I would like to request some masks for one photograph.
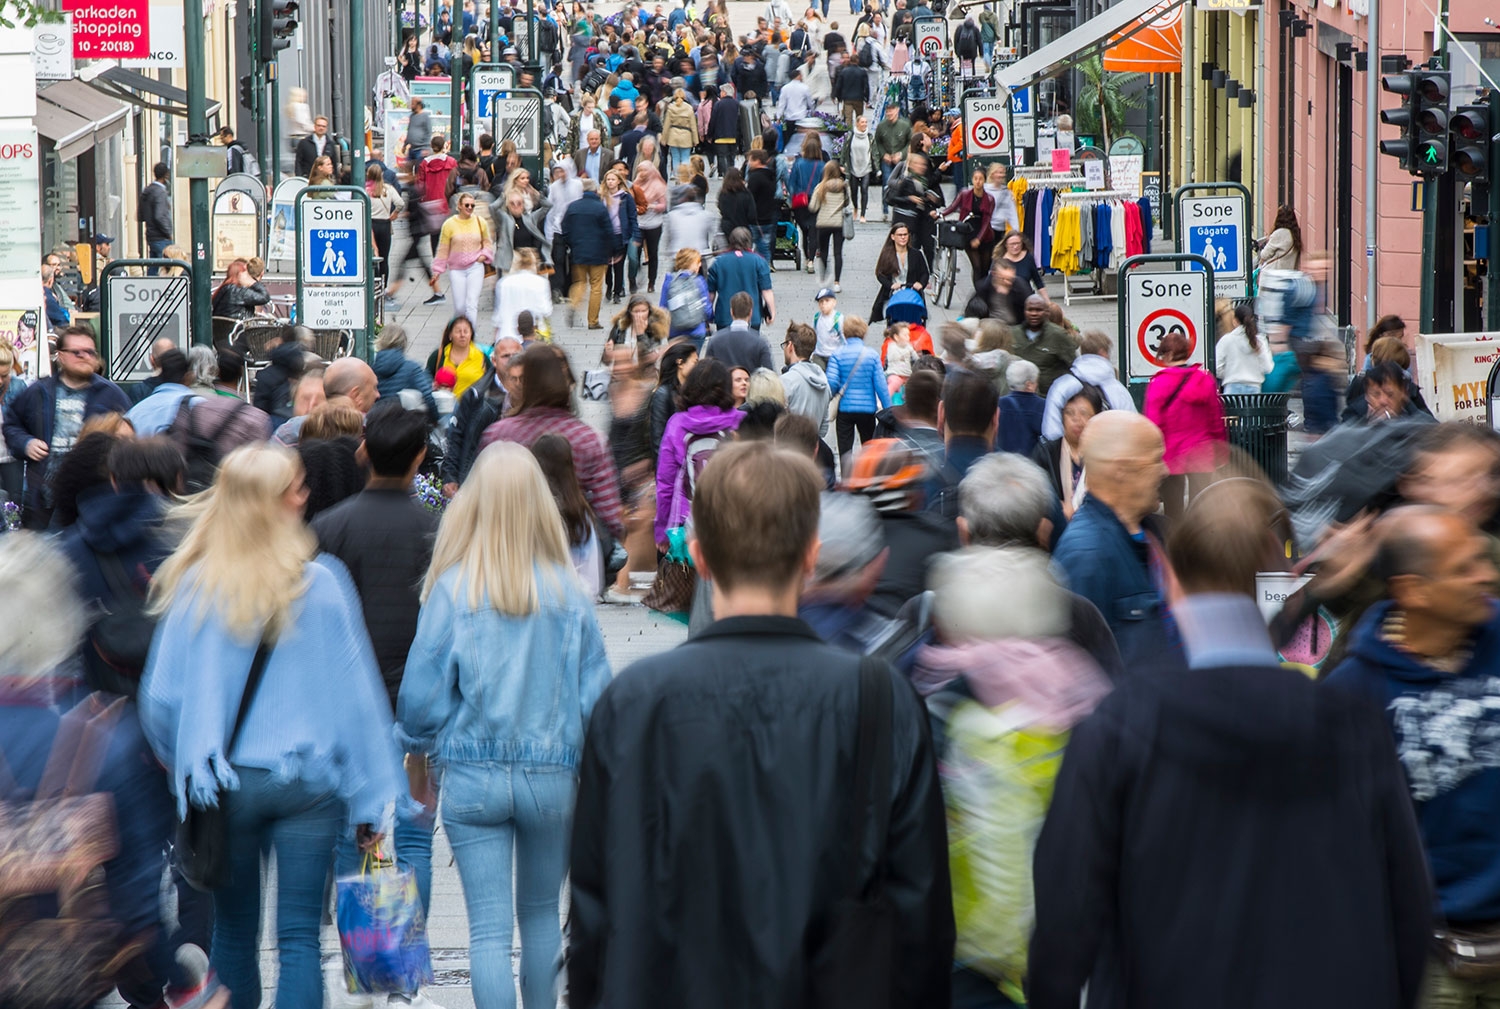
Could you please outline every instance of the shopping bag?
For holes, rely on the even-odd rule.
[[[337,879],[337,923],[349,993],[388,993],[411,994],[434,980],[425,921],[414,874],[376,855],[367,855],[358,875]]]

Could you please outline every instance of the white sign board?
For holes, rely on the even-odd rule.
[[[36,281],[41,254],[41,238],[39,188],[40,163],[38,137],[35,128],[27,123],[18,128],[0,129],[0,280]]]
[[[1141,184],[1141,177],[1144,165],[1144,155],[1113,155],[1108,158],[1111,183],[1111,188],[1128,194],[1133,198],[1138,198],[1142,195]]]
[[[1037,147],[1037,131],[1035,115],[1013,115],[1012,122],[1012,138],[1013,144],[1016,149]]]
[[[1206,289],[1206,274],[1199,272],[1147,272],[1141,269],[1127,271],[1125,289],[1125,337],[1127,341],[1128,379],[1149,378],[1164,367],[1159,356],[1160,342],[1170,333],[1177,332],[1186,337],[1189,347],[1189,363],[1205,364],[1206,345],[1214,336]]]
[[[1492,331],[1454,334],[1418,334],[1416,346],[1416,380],[1436,420],[1481,424],[1485,422],[1485,390],[1489,373],[1500,354],[1500,334]]]
[[[73,48],[71,15],[65,15],[62,23],[39,23],[33,29],[34,41],[32,55],[35,75],[38,80],[67,80],[73,76]]]
[[[1105,190],[1105,179],[1104,164],[1100,161],[1091,158],[1083,163],[1086,190]]]
[[[514,141],[519,155],[541,156],[542,150],[540,123],[541,102],[537,97],[509,97],[493,99],[491,103],[491,113],[495,116],[496,128],[495,133],[497,148],[507,139]]]
[[[470,76],[470,86],[476,114],[472,126],[473,142],[477,148],[477,138],[482,133],[489,132],[494,110],[491,104],[504,92],[515,87],[515,72],[512,66],[475,69]]]
[[[143,59],[123,59],[119,62],[125,67],[140,68],[144,67],[179,68],[185,66],[185,20],[183,4],[153,3],[149,7],[148,23],[151,56]]]
[[[363,329],[367,327],[366,304],[366,295],[363,287],[303,286],[300,312],[298,323],[319,330],[346,329]]]
[[[1007,100],[1002,98],[965,97],[962,109],[963,113],[966,153],[971,158],[1001,153],[1006,150],[1006,138]]]
[[[1231,196],[1183,197],[1178,225],[1181,252],[1200,255],[1214,264],[1215,296],[1233,298],[1246,297],[1247,265],[1245,253],[1246,244],[1245,201],[1241,194]]]
[[[363,201],[335,199],[316,199],[302,198],[301,241],[302,251],[301,278],[304,284],[364,285],[365,279],[365,262],[369,246],[367,209]]]
[[[186,276],[130,276],[114,273],[108,278],[110,377],[116,381],[136,381],[152,374],[154,369],[149,359],[150,346],[158,339],[169,339],[185,353],[189,350],[190,316],[190,279]]]
[[[928,59],[941,59],[949,55],[948,36],[948,26],[946,20],[936,19],[936,20],[917,22],[914,27],[914,42],[919,52]]]

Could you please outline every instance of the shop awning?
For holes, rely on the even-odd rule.
[[[1026,57],[997,71],[995,77],[998,84],[1009,91],[1027,87],[1039,80],[1051,77],[1147,29],[1163,17],[1175,15],[1184,0],[1123,0],[1112,7]]]
[[[124,130],[129,111],[127,106],[77,80],[56,82],[38,92],[35,122],[38,132],[54,143],[59,159],[69,160],[89,150],[98,142]]]
[[[89,83],[94,88],[112,97],[171,115],[186,118],[187,91],[125,67],[113,67],[103,71]],[[217,114],[221,106],[219,102],[209,101],[206,108],[206,116],[211,117]]]
[[[1148,22],[1135,31],[1112,41],[1104,53],[1103,66],[1106,70],[1120,72],[1162,73],[1180,73],[1182,68],[1183,32],[1182,8],[1170,4],[1170,0],[1162,0],[1160,13],[1154,9],[1141,20]]]

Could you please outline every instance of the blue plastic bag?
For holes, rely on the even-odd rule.
[[[367,858],[361,874],[337,880],[337,923],[342,951],[348,992],[415,994],[420,987],[434,981],[425,921],[414,875],[386,861],[375,862]]]

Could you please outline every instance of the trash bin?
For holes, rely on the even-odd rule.
[[[1289,393],[1262,393],[1226,395],[1222,397],[1227,433],[1230,444],[1248,455],[1275,485],[1280,486],[1287,480],[1288,456],[1287,432]]]

